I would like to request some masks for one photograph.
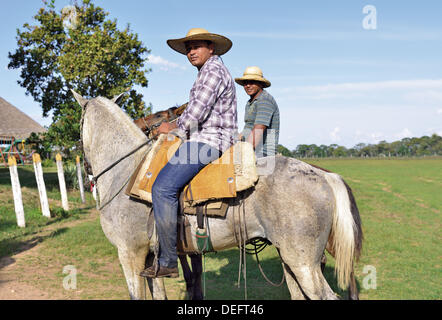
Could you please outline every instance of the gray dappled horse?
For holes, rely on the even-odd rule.
[[[256,238],[266,238],[277,248],[284,267],[285,278],[292,299],[337,299],[321,272],[321,258],[325,248],[335,258],[338,283],[342,289],[350,288],[351,297],[358,298],[353,266],[361,254],[362,240],[361,223],[357,207],[350,189],[338,175],[291,158],[276,156],[274,160],[274,168],[270,174],[261,176],[255,187],[238,194],[244,201],[230,207],[225,219],[210,219],[210,233],[214,250],[218,251],[238,246],[238,213],[240,209],[245,216],[244,221],[247,232],[245,241]],[[146,203],[131,200],[124,191],[129,178],[151,146],[147,141],[147,137],[116,104],[117,99],[111,100],[101,97],[87,100],[74,93],[75,97],[83,108],[81,135],[85,158],[90,165],[94,176],[100,175],[97,185],[101,207],[100,214],[102,228],[107,238],[116,247],[132,299],[143,299],[145,295],[144,279],[138,275],[145,268],[145,261],[154,241],[148,237],[148,220],[150,208]],[[163,279],[149,279],[148,283],[153,299],[167,299]],[[194,235],[197,224],[195,216],[188,216]]]

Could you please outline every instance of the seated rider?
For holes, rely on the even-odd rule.
[[[280,124],[279,109],[275,100],[264,88],[270,87],[271,83],[263,77],[263,73],[259,67],[254,66],[252,67],[247,67],[242,78],[235,78],[235,82],[244,87],[245,92],[250,96],[245,108],[245,126],[241,135],[243,140],[244,139],[254,146],[256,157],[258,158],[276,155],[279,137],[279,130]]]
[[[237,131],[237,112],[235,87],[233,79],[219,56],[230,50],[232,43],[229,39],[223,36],[211,33],[204,29],[196,28],[190,30],[184,38],[166,41],[172,49],[187,56],[190,63],[198,69],[197,78],[191,90],[188,105],[178,120],[173,123],[164,122],[158,129],[158,133],[166,134],[173,130],[178,130],[187,135],[188,140],[183,143],[172,158],[160,172],[157,177],[152,188],[152,197],[153,209],[160,246],[158,263],[142,271],[140,275],[151,278],[158,277],[178,277],[177,250],[177,232],[178,194],[192,179],[196,174],[208,164],[218,158],[235,142],[234,138]]]

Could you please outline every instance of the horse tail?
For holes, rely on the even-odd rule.
[[[351,278],[354,282],[354,264],[359,258],[361,253],[363,236],[362,232],[360,215],[352,192],[350,188],[338,174],[327,172],[324,176],[333,191],[335,199],[335,210],[334,210],[332,227],[327,246],[327,250],[333,255],[336,261],[335,268],[335,274],[337,274],[338,286],[344,290],[349,287]]]

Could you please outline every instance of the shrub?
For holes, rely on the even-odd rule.
[[[76,164],[71,162],[66,162],[63,167],[64,171],[66,186],[69,189],[78,189],[78,181]]]
[[[42,163],[42,167],[51,167],[55,166],[55,162],[52,160],[48,158],[49,159],[46,159],[42,160],[41,165]]]

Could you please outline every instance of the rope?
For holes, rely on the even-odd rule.
[[[285,275],[283,271],[282,281],[278,284],[273,283],[272,281],[268,279],[268,278],[265,274],[263,270],[258,257],[258,254],[255,250],[255,254],[258,266],[261,273],[265,280],[270,284],[275,287],[279,287],[283,284],[285,280]]]
[[[241,273],[241,268],[243,272],[244,282],[244,292],[245,300],[247,300],[247,272],[246,249],[246,243],[248,238],[247,231],[245,216],[245,199],[240,199],[238,206],[238,213],[239,235],[239,244],[240,258],[238,274],[238,288],[240,287]],[[236,235],[235,214],[235,206],[233,210],[234,229],[235,239],[238,239]],[[243,231],[241,217],[241,206],[242,206],[243,212],[244,234]]]
[[[205,254],[203,254],[203,299],[207,298],[206,297],[206,284],[205,269],[206,271],[205,262]]]
[[[240,288],[241,275],[242,259],[241,242],[242,242],[241,233],[239,235],[239,240],[236,233],[235,213],[235,209],[236,207],[234,205],[233,210],[234,229],[235,238],[237,243],[238,243],[240,251],[239,249],[240,256],[239,261],[238,279],[237,284],[238,282],[238,288]],[[238,220],[240,231],[241,229],[240,218],[240,216]]]
[[[244,288],[245,300],[247,300],[247,266],[246,247],[246,242],[248,238],[246,222],[245,215],[245,199],[242,199],[243,217],[244,229],[245,235],[243,239],[243,250],[244,266],[243,270],[244,282]]]
[[[237,236],[236,231],[237,230],[235,220],[235,207],[233,207],[233,212],[234,234],[236,242],[239,243],[240,255],[240,259],[238,275],[238,288],[240,287],[241,269],[243,269],[245,297],[245,300],[247,300],[247,276],[246,278],[247,271],[246,254],[254,254],[260,271],[264,279],[271,285],[275,287],[280,287],[285,281],[285,276],[284,272],[280,283],[273,283],[265,274],[260,262],[258,254],[264,250],[271,243],[264,239],[258,238],[252,239],[246,243],[248,237],[246,221],[245,212],[245,199],[240,199],[239,206],[238,204],[239,240]],[[253,245],[253,249],[249,248],[246,248],[246,244],[250,244]],[[241,205],[242,207],[243,221],[241,221]],[[245,234],[243,238],[243,230],[242,226],[244,223],[244,232]]]
[[[101,211],[105,207],[115,198],[117,197],[127,184],[131,178],[131,175],[129,175],[129,177],[118,191],[103,205],[102,205],[98,208],[97,209]],[[97,207],[101,204],[100,197],[99,198],[98,188],[96,184],[97,192],[97,196],[98,200],[97,203]]]
[[[205,269],[206,271],[205,264],[205,254],[204,250],[208,248],[208,243],[210,236],[211,232],[210,231],[209,222],[207,214],[207,204],[205,207],[204,214],[206,222],[207,233],[207,237],[205,243],[203,251],[202,249],[203,261],[203,297],[205,300],[206,294],[206,284]]]

